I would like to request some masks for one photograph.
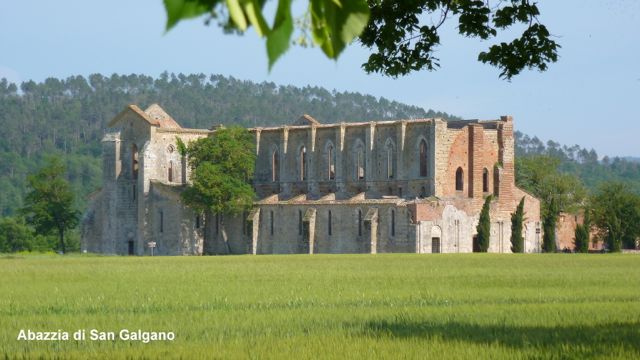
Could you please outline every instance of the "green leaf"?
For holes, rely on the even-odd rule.
[[[266,44],[269,63],[269,69],[271,69],[276,60],[285,52],[286,52],[290,44],[290,40],[293,30],[293,21],[290,6],[291,8],[291,0],[279,0],[274,23],[272,29],[267,36]]]
[[[262,10],[260,5],[257,0],[249,0],[244,2],[244,11],[249,21],[254,27],[258,35],[261,37],[265,36],[269,32],[269,28],[262,14]]]
[[[200,0],[164,0],[164,4],[167,15],[167,19],[166,30],[170,30],[174,26],[181,20],[197,17],[210,11],[217,1],[217,0],[212,1]]]
[[[330,58],[336,59],[344,49],[351,41],[362,33],[369,19],[369,8],[366,0],[357,0],[342,2],[331,0],[311,0],[310,8],[311,12],[312,30],[312,34],[314,42],[319,45],[325,54]]]
[[[246,30],[248,25],[241,5],[239,0],[226,0],[229,12],[230,17],[233,21],[237,28],[243,31]]]

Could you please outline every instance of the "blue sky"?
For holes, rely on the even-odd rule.
[[[438,53],[442,67],[436,72],[420,72],[396,79],[364,73],[360,67],[369,53],[357,44],[353,45],[336,61],[326,59],[318,49],[293,48],[268,72],[264,43],[251,31],[241,37],[223,34],[216,26],[204,26],[201,19],[182,23],[168,33],[164,33],[165,15],[161,0],[110,1],[50,0],[0,0],[0,76],[15,81],[33,80],[41,81],[48,77],[65,77],[77,74],[143,73],[156,76],[163,71],[189,73],[216,73],[254,81],[271,81],[278,84],[315,85],[332,89],[362,92],[469,118],[491,119],[506,114],[514,115],[517,129],[545,140],[552,139],[568,145],[575,143],[598,150],[599,155],[640,156],[640,22],[640,1],[632,0],[605,1],[589,0],[540,0],[541,20],[557,38],[562,47],[559,61],[546,72],[528,71],[508,82],[498,79],[499,70],[476,62],[477,53],[493,43],[458,37],[452,25],[443,32]]]

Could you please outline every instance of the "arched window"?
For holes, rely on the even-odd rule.
[[[305,181],[307,177],[307,173],[306,148],[305,146],[302,146],[300,150],[299,157],[299,180],[301,181]]]
[[[358,236],[362,236],[362,221],[363,223],[362,211],[361,209],[358,209]]]
[[[168,172],[168,182],[173,182],[173,161],[169,161]]]
[[[132,178],[137,180],[138,176],[138,171],[139,167],[138,160],[138,150],[136,144],[132,144]]]
[[[391,235],[392,237],[395,236],[395,210],[392,209],[391,212]]]
[[[483,192],[489,192],[489,173],[487,168],[484,168],[483,171],[483,175],[482,179],[483,183]]]
[[[456,185],[456,191],[463,191],[464,187],[464,181],[463,177],[464,175],[463,171],[461,167],[459,167],[456,171],[456,179],[455,177]]]
[[[335,153],[334,149],[333,144],[329,144],[327,148],[327,164],[328,176],[329,180],[334,180],[335,178]]]
[[[272,155],[271,164],[272,182],[276,182],[279,181],[279,154],[277,149],[273,151]]]
[[[393,179],[395,175],[395,156],[394,146],[391,140],[389,139],[386,144],[386,158],[387,174],[387,178],[389,179]]]
[[[427,159],[427,145],[425,140],[423,138],[420,143],[419,149],[420,167],[420,176],[422,177],[426,177],[427,175],[427,166],[428,168]]]
[[[331,236],[332,234],[332,213],[330,209],[328,212],[328,235]]]
[[[355,165],[355,169],[354,176],[355,180],[363,180],[365,177],[365,157],[363,144],[358,141],[357,145],[356,145],[354,150],[355,162],[354,160]]]

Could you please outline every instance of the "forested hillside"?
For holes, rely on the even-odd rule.
[[[76,76],[65,79],[50,78],[40,83],[30,81],[17,85],[0,80],[0,209],[0,216],[13,215],[22,204],[28,174],[42,166],[44,157],[50,154],[61,154],[66,163],[69,177],[78,195],[80,210],[84,208],[87,195],[100,187],[100,142],[107,122],[128,104],[135,103],[143,107],[157,102],[185,127],[208,128],[215,124],[238,124],[244,126],[286,124],[306,112],[322,122],[352,121],[433,117],[460,119],[451,115],[357,93],[329,91],[323,88],[282,86],[267,82],[255,83],[217,75],[177,75],[164,73],[158,78],[141,75],[114,75],[107,77],[97,74],[88,77]],[[590,189],[605,180],[622,180],[630,184],[640,193],[640,163],[617,158],[599,161],[595,151],[583,149],[578,146],[566,147],[551,141],[545,144],[539,140],[517,133],[517,155],[548,154],[562,159],[562,170],[578,175]]]
[[[286,124],[307,112],[322,122],[352,121],[430,117],[451,118],[447,114],[357,93],[331,91],[316,87],[280,86],[269,82],[255,83],[217,75],[177,75],[164,73],[158,78],[141,75],[113,75],[108,78],[97,73],[88,77],[76,76],[65,79],[50,78],[40,83],[30,81],[17,85],[0,80],[0,183],[0,216],[12,215],[22,204],[27,174],[42,166],[44,154],[62,153],[67,166],[69,179],[77,190],[82,208],[87,195],[100,187],[100,142],[107,122],[129,104],[134,103],[144,107],[157,102],[185,127],[208,128],[215,124],[238,124],[244,126]]]

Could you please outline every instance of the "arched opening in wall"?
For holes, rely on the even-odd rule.
[[[300,148],[299,159],[299,180],[304,182],[307,178],[307,170],[306,147],[304,146]]]
[[[173,161],[169,161],[168,172],[168,178],[167,176],[168,182],[173,182]]]
[[[386,148],[386,152],[387,178],[389,179],[393,179],[395,174],[394,175],[395,169],[395,163],[394,150],[393,145],[389,142],[388,141]]]
[[[328,235],[331,236],[332,234],[332,213],[330,209],[328,212]]]
[[[162,233],[164,232],[164,215],[163,210],[160,210],[159,213],[159,232]]]
[[[394,237],[395,235],[395,210],[392,209],[391,212],[391,219],[390,224],[391,236]]]
[[[455,187],[456,191],[463,191],[464,189],[464,173],[461,167],[460,167],[456,170],[455,181]]]
[[[135,253],[134,245],[134,241],[133,240],[129,240],[128,243],[128,255],[134,255]]]
[[[276,182],[279,181],[279,155],[278,150],[274,150],[272,154],[271,168],[272,178],[272,182]]]
[[[483,171],[482,182],[483,180],[483,192],[489,192],[489,173],[487,168],[484,168]]]
[[[362,222],[363,224],[362,210],[360,209],[358,209],[358,236],[362,236]]]
[[[132,163],[131,161],[132,167],[132,177],[134,180],[138,178],[139,163],[138,162],[138,149],[136,144],[132,144],[131,150],[132,152]]]
[[[441,253],[441,241],[442,231],[440,227],[441,226],[434,225],[431,230],[431,238],[432,242],[431,245],[432,253]]]
[[[365,165],[364,152],[363,147],[359,145],[356,149],[356,180],[363,180],[365,177]]]
[[[196,214],[195,217],[195,228],[198,229],[200,228],[200,214]]]
[[[419,149],[420,169],[420,176],[422,177],[426,177],[427,175],[427,145],[425,140],[423,138],[420,143]]]
[[[328,176],[329,180],[334,180],[335,178],[335,153],[334,148],[332,144],[329,144],[327,150],[327,164]]]

